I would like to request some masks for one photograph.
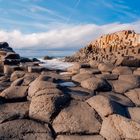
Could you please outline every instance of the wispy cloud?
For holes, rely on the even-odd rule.
[[[140,32],[140,27],[139,29],[140,21],[136,21],[138,22],[123,24],[118,23],[108,24],[100,26],[94,24],[74,25],[63,25],[62,29],[61,27],[50,30],[47,32],[33,33],[29,34],[25,34],[22,32],[18,30],[15,30],[10,32],[2,30],[0,30],[0,41],[5,41],[9,42],[12,47],[17,48],[23,48],[42,49],[50,50],[57,49],[66,49],[64,50],[78,49],[85,46],[88,42],[98,37],[103,34],[111,33],[117,31],[126,29],[130,29]]]

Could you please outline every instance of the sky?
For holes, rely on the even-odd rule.
[[[139,29],[140,21],[140,0],[0,0],[0,41],[7,41],[10,45],[12,47],[23,55],[30,55],[38,56],[44,55],[49,52],[50,55],[70,55],[75,51],[87,45],[87,43],[99,37],[104,34],[110,33],[126,29],[134,30],[140,34],[140,27]]]

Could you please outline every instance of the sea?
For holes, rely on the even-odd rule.
[[[50,69],[59,70],[65,70],[69,67],[73,65],[73,63],[68,62],[64,62],[64,58],[65,56],[69,56],[73,54],[75,52],[72,50],[67,51],[63,50],[54,50],[56,51],[52,50],[50,51],[43,49],[45,50],[41,50],[25,49],[15,49],[15,52],[19,54],[20,54],[21,57],[33,58],[37,58],[38,59],[42,62],[44,63],[40,64],[42,66]],[[54,58],[50,60],[44,60],[43,57],[46,56],[50,56]]]

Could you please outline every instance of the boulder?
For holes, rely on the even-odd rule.
[[[140,88],[136,88],[134,89],[133,89],[125,93],[124,94],[130,99],[132,99],[130,100],[138,106],[140,106]]]
[[[93,91],[109,91],[113,88],[111,86],[106,80],[94,77],[92,78],[90,78],[82,81],[81,84],[82,87]]]
[[[5,98],[6,99],[17,99],[26,98],[26,97],[28,93],[27,90],[28,92],[28,87],[26,86],[10,86],[10,87],[6,89],[3,91],[2,92],[0,95],[0,96]]]
[[[79,86],[75,87],[69,87],[68,90],[67,90],[62,93],[66,94],[70,94],[71,98],[75,100],[84,101],[86,100],[95,94],[95,93],[89,90],[85,89],[81,87],[77,87]]]
[[[25,72],[23,71],[15,71],[11,74],[10,81],[13,81],[24,76],[25,74]]]
[[[101,129],[100,134],[108,140],[114,140],[131,139],[140,139],[140,124],[131,120],[126,118],[119,115],[113,114],[115,115],[111,115],[103,120],[102,126]]]
[[[18,102],[16,103],[10,103],[0,104],[0,123],[2,123],[6,121],[10,121],[11,120],[21,118],[19,119],[23,118],[26,118],[28,116],[29,108],[29,102]]]
[[[62,107],[63,109],[64,105],[68,103],[69,99],[69,97],[65,95],[61,95],[51,94],[52,95],[42,94],[44,95],[36,96],[35,96],[32,98],[29,110],[29,114],[30,118],[36,119],[44,122],[49,122],[54,118],[56,113],[58,113],[61,109]]]
[[[42,59],[47,60],[49,60],[54,59],[52,58],[54,57],[46,56]]]
[[[5,57],[4,59],[20,59],[20,58],[19,54],[14,53],[12,52],[8,52]]]
[[[104,138],[100,135],[58,135],[56,139],[57,140],[104,140]]]
[[[62,91],[57,88],[46,88],[46,89],[38,91],[33,94],[29,94],[30,97],[32,98],[34,96],[46,95],[50,95],[50,94],[54,95],[58,94],[56,95],[62,95],[63,94]]]
[[[102,72],[112,72],[113,68],[114,68],[113,64],[109,63],[101,63],[98,65],[98,69]]]
[[[132,74],[132,71],[129,67],[125,66],[118,66],[120,67],[116,67],[112,70],[112,74],[113,73],[120,75],[128,75]]]
[[[12,139],[17,140],[21,139],[32,140],[36,139],[39,140],[39,139],[46,140],[53,140],[51,131],[49,127],[48,128],[48,124],[43,125],[43,124],[30,120],[22,119],[24,120],[15,120],[7,122],[0,124],[0,139],[8,140]]]
[[[140,86],[140,76],[134,75],[120,75],[118,80],[116,80],[111,82],[113,86],[115,92],[122,93],[123,93],[123,94],[129,90],[136,88]]]
[[[140,107],[128,107],[128,113],[131,119],[139,123],[140,123]]]
[[[30,97],[34,96],[35,93],[41,90],[48,89],[50,89],[57,88],[57,84],[50,82],[46,81],[42,81],[35,79],[37,80],[35,80],[31,83],[29,87],[28,94]]]
[[[100,92],[99,94],[103,95],[103,96],[107,97],[111,100],[123,106],[128,107],[133,107],[134,105],[134,104],[130,99],[125,96],[121,94],[119,94],[112,92]]]
[[[97,120],[95,111],[90,107],[87,103],[79,101],[72,101],[69,106],[63,109],[54,120],[53,123],[53,127],[56,133],[62,133],[77,134],[75,133],[89,134],[98,133],[100,129],[101,125],[99,121]]]
[[[78,73],[80,74],[75,74],[77,75],[72,76],[72,80],[77,82],[80,83],[85,80],[90,78],[93,77],[93,74],[83,73]]]
[[[118,110],[121,110],[120,106],[109,98],[105,96],[101,95],[98,95],[94,96],[90,98],[86,101],[93,109],[95,109],[102,118],[112,114],[115,113],[119,113]]]

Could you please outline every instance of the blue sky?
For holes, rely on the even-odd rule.
[[[98,37],[103,34],[125,29],[133,29],[137,31],[135,32],[140,32],[139,26],[140,22],[140,0],[0,0],[0,41],[8,41],[14,48],[23,49],[21,48],[32,49],[38,49],[61,50],[75,50],[86,45],[90,41]]]

